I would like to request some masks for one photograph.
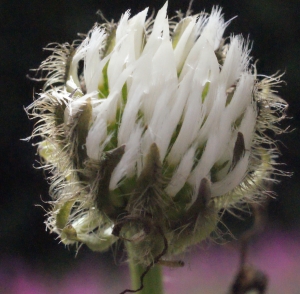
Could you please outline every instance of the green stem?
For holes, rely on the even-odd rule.
[[[164,293],[163,289],[162,272],[161,267],[157,265],[154,265],[145,276],[143,281],[144,287],[141,291],[138,292],[138,294],[162,294]],[[140,276],[141,278],[141,276],[144,272],[146,268],[144,266],[138,265],[132,261],[131,254],[132,248],[133,247],[128,244],[126,246],[128,254],[129,260],[129,265],[133,290],[140,288],[141,284]]]

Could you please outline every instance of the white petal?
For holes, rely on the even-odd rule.
[[[101,155],[100,144],[104,142],[107,136],[107,126],[106,122],[104,118],[98,118],[91,127],[88,133],[88,135],[86,139],[86,145],[87,153],[88,157],[95,160],[99,160]]]
[[[229,23],[229,22],[224,23],[223,15],[221,13],[222,9],[218,7],[214,7],[207,21],[207,23],[203,29],[202,33],[201,34],[201,38],[205,38],[207,40],[214,50],[218,49],[221,40],[225,29]]]
[[[102,78],[102,71],[109,58],[108,56],[100,61],[100,49],[102,49],[105,43],[106,34],[99,27],[95,27],[91,34],[89,41],[87,45],[84,49],[86,50],[84,58],[84,78],[86,86],[87,93],[98,90],[98,85]]]
[[[231,38],[230,45],[226,57],[220,76],[221,81],[226,84],[226,89],[235,84],[237,80],[243,71],[247,70],[249,63],[249,51],[246,44],[241,36],[235,36]]]
[[[161,42],[162,38],[162,34],[165,24],[168,22],[166,17],[168,2],[166,2],[163,7],[159,10],[155,19],[151,34],[148,39],[142,54],[149,54],[153,56],[155,51],[156,51]]]
[[[248,105],[252,103],[252,99],[254,83],[254,77],[252,74],[248,73],[243,73],[240,78],[236,88],[233,96],[225,111],[226,111],[228,118],[231,118],[232,123],[233,122],[242,115]]]
[[[194,44],[196,37],[196,19],[194,18],[187,18],[183,20],[185,21],[189,21],[189,23],[180,37],[180,38],[174,50],[175,61],[177,70],[178,73],[182,68],[184,63],[187,56]]]
[[[146,54],[137,61],[136,66],[132,74],[132,83],[128,92],[127,97],[127,102],[123,114],[121,123],[118,134],[118,141],[120,145],[126,144],[135,125],[137,119],[141,104],[144,98],[148,96],[149,88],[149,83],[151,72],[151,61]]]
[[[212,196],[219,196],[225,194],[230,191],[232,190],[240,184],[243,180],[246,175],[248,167],[249,162],[249,157],[250,153],[246,152],[245,156],[239,161],[234,169],[224,178],[220,181],[212,184],[211,188],[212,194]]]
[[[257,114],[255,110],[253,109],[253,105],[249,105],[246,110],[244,115],[243,119],[239,128],[239,132],[241,132],[242,133],[244,137],[245,149],[248,150],[251,148],[253,139],[254,131],[255,131],[256,119]]]
[[[172,197],[176,195],[184,185],[185,184],[190,173],[194,162],[195,148],[191,147],[186,153],[183,157],[177,169],[174,173],[170,182],[166,188],[165,191],[168,195]]]
[[[111,179],[109,189],[114,190],[117,186],[120,180],[125,177],[125,176],[129,178],[134,176],[136,164],[141,153],[140,149],[140,145],[141,137],[143,130],[142,124],[137,124],[134,130],[131,134],[129,139],[125,147],[125,152],[120,161],[114,170]]]

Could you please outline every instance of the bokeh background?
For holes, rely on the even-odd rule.
[[[100,9],[107,18],[118,21],[122,13],[130,8],[133,14],[148,6],[156,11],[164,4],[164,0],[120,0],[100,1],[34,0],[28,1],[0,0],[0,121],[0,157],[0,190],[0,293],[17,294],[31,294],[62,293],[67,294],[120,293],[129,283],[128,276],[122,253],[114,254],[113,250],[103,254],[91,252],[83,247],[75,258],[75,248],[66,249],[54,236],[45,231],[43,206],[48,199],[48,185],[41,170],[35,169],[37,157],[31,143],[19,140],[29,136],[34,123],[28,120],[23,108],[31,103],[33,96],[33,86],[38,91],[41,87],[26,78],[30,68],[36,68],[48,55],[41,49],[51,42],[71,42],[77,38],[77,32],[86,33],[96,21],[102,21],[95,11]],[[251,247],[251,262],[263,269],[270,277],[269,293],[300,294],[300,259],[299,255],[300,239],[300,176],[299,172],[300,162],[300,93],[299,88],[300,66],[300,0],[195,0],[193,6],[195,13],[203,10],[210,11],[213,5],[221,6],[227,20],[237,15],[224,35],[240,34],[253,40],[252,57],[259,60],[257,67],[259,73],[270,75],[278,70],[285,73],[283,78],[286,83],[280,90],[280,94],[290,105],[288,115],[293,118],[284,123],[295,130],[278,138],[282,155],[279,161],[285,163],[281,168],[295,174],[291,177],[281,178],[281,183],[274,187],[278,197],[271,201],[268,209],[269,221],[266,231]],[[238,257],[237,246],[234,242],[221,247],[213,244],[206,244],[186,255],[187,266],[183,269],[166,271],[166,285],[168,294],[193,293],[225,293],[237,269]],[[169,0],[169,16],[179,9],[186,11],[189,1]],[[228,220],[234,231],[238,231],[242,223],[232,221]]]

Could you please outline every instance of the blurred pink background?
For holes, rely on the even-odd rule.
[[[1,260],[0,277],[0,293],[11,294],[106,294],[118,294],[130,285],[129,276],[126,265],[118,266],[112,271],[107,269],[97,261],[82,261],[73,268],[57,275],[50,275],[46,268],[31,267],[21,260],[7,258]],[[164,268],[164,274],[166,294],[192,294],[227,293],[229,287],[237,270],[239,260],[238,245],[236,241],[223,245],[212,244],[199,246],[203,248],[194,249],[183,258],[186,264],[184,268]],[[250,247],[249,262],[267,274],[269,278],[268,294],[300,294],[300,288],[300,232],[279,232],[267,231],[257,240],[252,243]]]

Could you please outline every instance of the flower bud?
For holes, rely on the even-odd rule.
[[[132,243],[135,262],[148,265],[159,256],[176,254],[208,237],[214,232],[221,217],[220,210],[229,210],[243,203],[264,199],[266,183],[274,181],[273,177],[275,162],[278,152],[275,142],[268,136],[270,130],[277,134],[282,132],[277,123],[285,116],[286,102],[275,95],[272,88],[280,83],[280,76],[266,77],[260,80],[251,61],[249,43],[240,36],[232,36],[224,41],[223,34],[229,23],[224,21],[220,7],[213,8],[211,14],[203,13],[168,19],[166,2],[155,18],[146,19],[148,8],[130,18],[129,10],[122,16],[118,24],[112,23],[96,24],[82,41],[54,46],[52,55],[42,63],[39,69],[47,78],[43,91],[27,109],[32,118],[38,118],[39,122],[32,135],[40,138],[39,151],[44,169],[49,171],[51,203],[51,209],[47,214],[46,226],[58,235],[64,244],[84,243],[93,250],[104,251],[119,239]]]

